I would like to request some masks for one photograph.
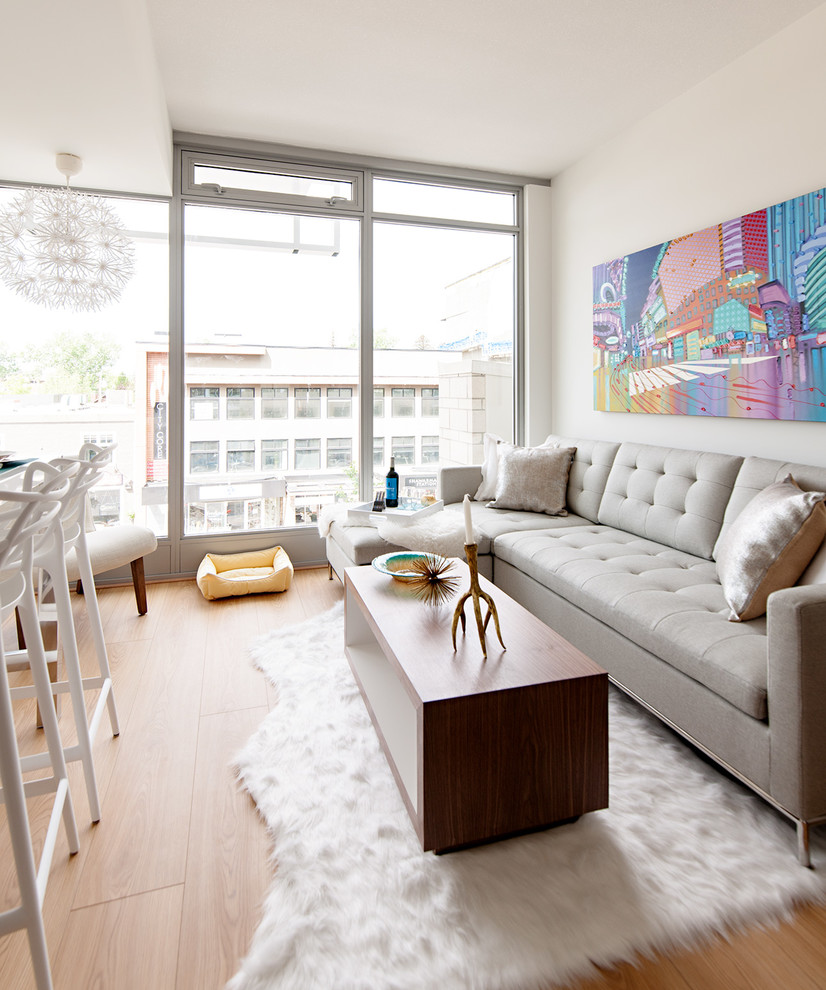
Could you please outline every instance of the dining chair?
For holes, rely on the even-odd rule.
[[[89,513],[87,513],[85,539],[92,576],[130,564],[131,572],[138,613],[143,616],[148,610],[145,579],[144,558],[158,547],[155,533],[147,527],[134,524],[117,524],[96,529]],[[81,574],[76,548],[69,548],[66,557],[67,578],[70,584],[75,584],[77,593],[83,594],[84,578]],[[102,448],[88,443],[81,447],[78,458],[83,460],[102,456],[102,451],[114,452],[115,443]]]
[[[19,892],[20,905],[0,913],[0,935],[26,928],[37,990],[52,990],[52,979],[42,909],[61,817],[66,834],[70,855],[78,852],[79,842],[63,750],[52,695],[38,620],[32,580],[33,562],[36,544],[52,541],[53,530],[59,527],[60,495],[68,490],[70,478],[66,477],[48,493],[30,492],[0,492],[0,616],[2,620],[15,609],[26,637],[26,661],[34,682],[34,690],[42,711],[43,727],[47,745],[46,760],[52,771],[51,776],[23,780],[25,762],[19,755],[6,653],[0,636],[0,800],[5,806]],[[35,855],[26,803],[27,797],[54,793],[48,829],[38,860]]]

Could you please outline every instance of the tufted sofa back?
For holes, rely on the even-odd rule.
[[[620,444],[615,442],[573,439],[554,435],[549,435],[544,443],[556,443],[561,447],[577,447],[570,469],[566,500],[567,510],[593,522],[597,522],[600,503],[604,493],[609,473]]]
[[[808,491],[826,491],[826,468],[749,456],[745,459],[737,476],[733,491],[724,516],[723,525],[714,550],[715,559],[721,541],[731,525],[755,495],[770,485],[783,480],[790,474],[801,488]]]
[[[619,448],[610,471],[598,513],[598,522],[710,560],[743,458],[736,456],[624,442]]]

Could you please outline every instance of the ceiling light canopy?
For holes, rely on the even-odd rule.
[[[9,287],[32,302],[53,308],[65,308],[77,311],[97,310],[118,299],[123,288],[134,274],[134,248],[117,213],[99,196],[77,192],[69,188],[69,178],[80,171],[83,162],[77,155],[57,154],[56,167],[66,178],[66,188],[34,188],[25,190],[0,211],[0,278]]]

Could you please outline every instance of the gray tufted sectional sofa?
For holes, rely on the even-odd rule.
[[[613,682],[796,822],[800,862],[809,865],[809,826],[826,820],[826,585],[794,586],[771,595],[767,615],[743,623],[728,622],[729,611],[716,575],[715,550],[722,535],[758,492],[791,473],[802,489],[826,491],[826,468],[648,445],[550,437],[563,446],[577,447],[568,482],[566,517],[495,509],[480,502],[471,503],[481,572],[606,669]],[[327,539],[328,560],[341,577],[343,566],[366,563],[391,548],[372,529],[334,525]],[[465,492],[473,496],[481,481],[481,467],[443,468],[439,484],[446,511],[460,511]]]

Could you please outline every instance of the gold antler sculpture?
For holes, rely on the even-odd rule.
[[[495,604],[491,596],[480,588],[478,573],[477,548],[477,543],[465,544],[465,552],[470,571],[470,588],[459,600],[455,608],[452,625],[452,640],[454,651],[456,650],[456,632],[458,623],[461,619],[463,636],[466,631],[466,621],[464,611],[464,605],[468,598],[472,598],[475,617],[484,659],[487,660],[486,643],[486,630],[491,617],[493,616],[497,636],[502,647],[506,648],[501,636],[498,615]],[[489,608],[483,621],[480,599],[484,600]]]

